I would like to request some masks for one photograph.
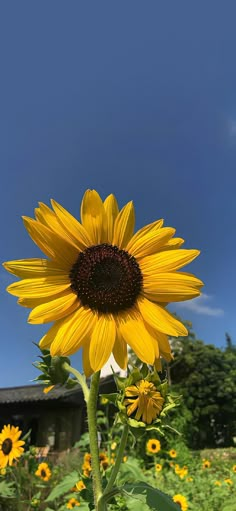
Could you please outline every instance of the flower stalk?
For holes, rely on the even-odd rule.
[[[87,402],[87,410],[88,424],[90,443],[90,447],[92,466],[93,487],[94,493],[94,499],[95,509],[98,510],[98,502],[102,495],[102,488],[100,468],[99,455],[98,441],[97,420],[96,416],[97,410],[97,401],[99,389],[100,371],[93,374]]]

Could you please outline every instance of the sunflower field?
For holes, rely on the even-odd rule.
[[[87,190],[82,198],[79,221],[57,202],[51,199],[51,207],[40,201],[33,218],[24,216],[23,220],[27,233],[45,256],[4,262],[5,269],[19,279],[8,286],[7,291],[17,299],[20,306],[29,309],[28,322],[34,325],[49,324],[49,328],[39,341],[40,362],[34,364],[41,373],[36,379],[45,385],[44,392],[51,392],[56,384],[69,388],[80,384],[86,406],[88,431],[73,448],[62,456],[43,458],[32,445],[27,449],[26,438],[16,424],[5,424],[0,434],[0,511],[62,511],[79,508],[90,511],[147,511],[236,511],[235,498],[236,468],[235,449],[229,449],[221,459],[215,450],[207,452],[196,450],[207,444],[232,446],[235,436],[234,404],[236,400],[235,361],[236,353],[232,345],[225,354],[209,346],[206,351],[202,343],[193,338],[187,324],[166,308],[169,304],[200,297],[203,281],[184,269],[201,254],[197,249],[182,248],[186,240],[177,236],[174,228],[164,225],[164,219],[156,220],[135,232],[135,210],[132,200],[120,208],[113,193],[103,200],[96,190]],[[99,396],[100,372],[112,356],[119,369],[113,376],[117,391]],[[71,365],[70,356],[81,352],[81,372]],[[98,406],[100,398],[103,409]]]

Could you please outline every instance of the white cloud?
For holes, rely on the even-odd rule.
[[[195,313],[210,316],[219,317],[224,315],[224,310],[220,308],[216,308],[209,305],[208,306],[208,301],[212,300],[212,296],[203,293],[202,295],[192,300],[175,304],[176,306],[190,310]]]

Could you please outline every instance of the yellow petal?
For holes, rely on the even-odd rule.
[[[127,345],[126,343],[121,336],[119,331],[117,328],[115,343],[113,349],[113,354],[115,359],[117,363],[122,369],[126,369],[127,365]]]
[[[143,288],[145,297],[156,302],[173,302],[182,301],[194,298],[200,295],[199,288],[204,284],[198,279],[192,275],[188,275],[178,272],[180,273],[165,272],[167,273],[161,273],[154,275],[148,275],[146,274],[143,280]]]
[[[27,259],[8,261],[3,264],[4,268],[9,272],[19,277],[24,278],[30,278],[42,277],[64,274],[65,270],[55,263],[46,259],[32,258],[34,259]]]
[[[166,250],[177,249],[181,247],[185,241],[183,238],[179,238],[175,237],[177,238],[172,238],[169,240],[167,242],[160,250]]]
[[[119,211],[118,205],[115,197],[112,193],[105,199],[104,203],[104,207],[107,219],[107,241],[112,244],[113,239],[114,225],[116,219],[118,215]]]
[[[39,306],[40,305],[60,297],[60,296],[64,296],[65,291],[61,292],[56,295],[49,296],[45,298],[45,297],[29,298],[19,298],[17,301],[18,304],[24,307],[30,308],[34,308]]]
[[[194,260],[201,252],[197,250],[187,250],[181,249],[179,250],[170,250],[158,253],[144,258],[139,261],[139,265],[141,270],[143,274],[151,275],[162,272],[171,272],[179,269]]]
[[[64,238],[68,236],[67,235],[61,224],[58,221],[56,214],[45,204],[41,202],[39,202],[39,208],[35,208],[35,214],[36,220],[52,230]]]
[[[134,209],[133,202],[131,201],[123,207],[116,218],[114,228],[113,245],[115,245],[124,250],[129,241],[133,235],[134,228],[135,222],[135,214]]]
[[[79,307],[79,302],[77,296],[69,290],[69,291],[64,293],[64,296],[60,296],[60,297],[53,300],[37,306],[30,313],[28,318],[28,322],[32,324],[41,324],[56,321],[68,315],[74,311]]]
[[[100,370],[105,364],[109,358],[111,354],[115,342],[116,334],[116,327],[114,319],[112,315],[106,314],[99,317],[94,328],[91,339],[89,353],[89,357],[91,366],[95,372]]]
[[[174,235],[176,229],[168,228],[163,228],[151,232],[139,238],[136,242],[132,242],[132,238],[126,249],[129,253],[138,259],[151,255],[158,251],[163,245],[165,243]]]
[[[25,279],[18,282],[13,283],[6,289],[10,294],[21,297],[32,298],[45,297],[55,295],[64,291],[70,287],[70,282],[67,276],[50,276],[45,278]]]
[[[47,332],[41,339],[39,342],[39,346],[41,350],[47,349],[50,347],[63,323],[64,319],[57,321]]]
[[[23,217],[24,224],[29,234],[32,239],[43,252],[50,258],[61,264],[63,268],[69,268],[73,265],[76,260],[78,256],[78,250],[73,245],[68,242],[68,239],[64,239],[53,231],[48,228],[42,224],[32,219],[27,217]]]
[[[81,217],[82,223],[89,235],[89,237],[94,245],[101,244],[104,240],[104,234],[107,230],[106,222],[106,218],[104,206],[100,196],[95,190],[87,190],[84,195],[81,205]]]
[[[151,302],[143,297],[138,297],[137,304],[144,321],[148,323],[154,329],[166,334],[174,336],[184,336],[188,335],[188,332],[184,325],[176,319],[166,310],[158,305]]]
[[[51,353],[54,357],[56,355],[67,356],[72,355],[82,347],[84,343],[88,341],[95,326],[97,318],[96,314],[95,314],[88,308],[81,306],[78,310],[72,313],[68,318],[66,317],[64,321],[66,322],[64,326],[59,331],[54,342],[51,346]]]
[[[81,223],[62,206],[54,200],[52,198],[51,202],[54,210],[57,216],[59,222],[63,227],[67,233],[69,237],[78,248],[79,250],[83,250],[87,248],[93,244],[90,238],[88,233]]]
[[[84,373],[87,378],[90,377],[93,373],[94,372],[92,368],[91,367],[89,357],[89,350],[90,342],[88,342],[84,344],[83,349],[83,367]]]
[[[152,341],[145,327],[140,314],[136,311],[132,311],[121,314],[117,317],[117,323],[119,331],[121,336],[137,355],[139,359],[148,364],[153,364],[155,357],[155,353]]]
[[[128,245],[127,250],[130,245],[135,243],[141,238],[145,235],[152,233],[153,233],[157,230],[158,230],[163,226],[164,220],[162,219],[160,219],[149,224],[138,230],[133,236]]]

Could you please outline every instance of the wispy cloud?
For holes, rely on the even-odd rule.
[[[178,307],[179,307],[190,310],[195,313],[210,316],[219,317],[224,315],[224,311],[223,309],[210,306],[208,303],[212,298],[212,296],[203,293],[202,295],[192,300],[174,304]]]

